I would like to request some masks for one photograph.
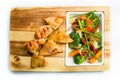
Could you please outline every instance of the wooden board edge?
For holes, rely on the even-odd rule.
[[[33,6],[35,7],[31,6],[29,7],[13,7],[10,9],[11,13],[14,9],[23,10],[28,9],[32,9],[45,8],[78,8],[82,7],[87,8],[93,8],[97,7],[100,8],[104,8],[109,9],[110,12],[110,6]]]

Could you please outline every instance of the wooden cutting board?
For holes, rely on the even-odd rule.
[[[102,71],[109,70],[110,58],[110,22],[110,11],[109,7],[38,7],[36,8],[17,8],[11,9],[10,22],[10,69],[13,71],[63,71],[61,72],[66,71]],[[99,11],[103,11],[104,13],[104,23],[105,21],[104,28],[105,32],[104,33],[104,41],[105,45],[104,46],[105,56],[104,65],[100,66],[89,66],[71,67],[66,67],[65,64],[65,53],[61,53],[53,56],[47,57],[46,58],[48,62],[48,65],[44,67],[35,68],[31,68],[31,57],[30,55],[25,53],[24,45],[25,41],[33,40],[34,38],[34,34],[37,29],[39,29],[39,27],[45,24],[43,20],[43,18],[51,16],[65,16],[66,12],[69,11],[92,11],[94,10]],[[20,64],[13,64],[12,61],[13,57],[17,55],[20,59]],[[65,29],[65,21],[62,25],[62,28]],[[65,45],[63,45],[63,48],[65,48]]]

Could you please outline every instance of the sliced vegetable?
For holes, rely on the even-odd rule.
[[[90,48],[88,44],[88,37],[87,39],[86,33],[84,33],[86,41],[86,44],[89,52],[91,56],[92,56],[98,60],[100,62],[102,61],[100,60],[96,57],[94,52],[90,50]]]
[[[82,50],[87,50],[87,48],[88,50],[87,45],[83,45],[82,48]]]
[[[96,26],[100,23],[100,21],[98,17],[96,17],[92,22],[91,24],[95,27]]]
[[[102,43],[102,34],[100,32],[96,32],[95,34],[99,39],[98,44],[101,45]]]
[[[81,44],[78,42],[72,42],[74,43],[70,43],[69,46],[71,49],[80,49],[81,48]]]
[[[94,27],[91,32],[94,34],[96,32],[100,25],[98,25]]]
[[[81,20],[82,27],[83,29],[86,25],[85,26],[85,21],[83,20]]]
[[[87,20],[85,21],[89,22],[90,22],[90,23],[93,27],[97,26],[100,22],[100,20],[98,16],[99,15],[94,14],[96,13],[90,12],[88,14]],[[88,21],[92,19],[92,22]]]
[[[81,42],[84,46],[86,43],[86,42],[85,38],[81,38]]]
[[[92,26],[90,25],[88,26],[87,26],[86,30],[89,32],[91,32],[92,28]]]
[[[81,30],[83,27],[81,21],[78,19],[78,24]]]
[[[81,33],[80,29],[74,31],[79,34],[80,33]]]
[[[89,40],[90,36],[94,36],[98,38],[99,36],[90,32],[82,30],[84,31],[82,32],[89,34],[88,38]]]
[[[69,57],[72,57],[78,54],[80,55],[79,52],[80,54],[80,50],[75,50],[69,53]]]
[[[90,50],[94,52],[95,54],[96,52],[96,50],[94,45],[93,44],[89,44]]]
[[[80,54],[78,54],[74,56],[74,61],[76,64],[80,64],[84,62],[85,61],[85,57],[84,56],[80,56]]]
[[[96,58],[99,58],[102,54],[102,50],[101,50],[97,52],[95,56],[96,57],[91,57],[89,61],[90,64],[94,63],[96,60]]]
[[[87,22],[93,15],[93,12],[90,12],[88,15],[87,20],[86,18]]]
[[[80,54],[81,56],[85,56],[86,53],[87,55],[88,51],[89,50],[82,50],[82,52]]]
[[[90,56],[89,53],[88,53],[84,55],[87,60]]]
[[[80,18],[82,20],[86,20],[87,19],[87,15],[81,15]]]
[[[92,23],[92,19],[90,19],[85,23],[88,25],[90,25]]]
[[[97,48],[98,50],[102,49],[102,45],[98,45]]]

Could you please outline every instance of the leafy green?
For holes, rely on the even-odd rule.
[[[85,61],[85,57],[84,56],[80,56],[80,54],[78,54],[74,56],[74,61],[76,64],[80,64],[84,62]]]

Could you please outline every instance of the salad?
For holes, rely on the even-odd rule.
[[[102,33],[100,31],[101,23],[100,16],[94,13],[96,12],[93,11],[91,12],[89,12],[84,14],[76,15],[69,17],[70,22],[72,30],[70,34],[69,35],[72,40],[73,38],[73,42],[71,43],[69,43],[69,47],[71,50],[71,52],[69,52],[68,56],[73,58],[73,62],[76,64],[81,64],[85,62],[90,63],[88,64],[92,64],[97,61],[100,62],[101,62],[102,50]]]

